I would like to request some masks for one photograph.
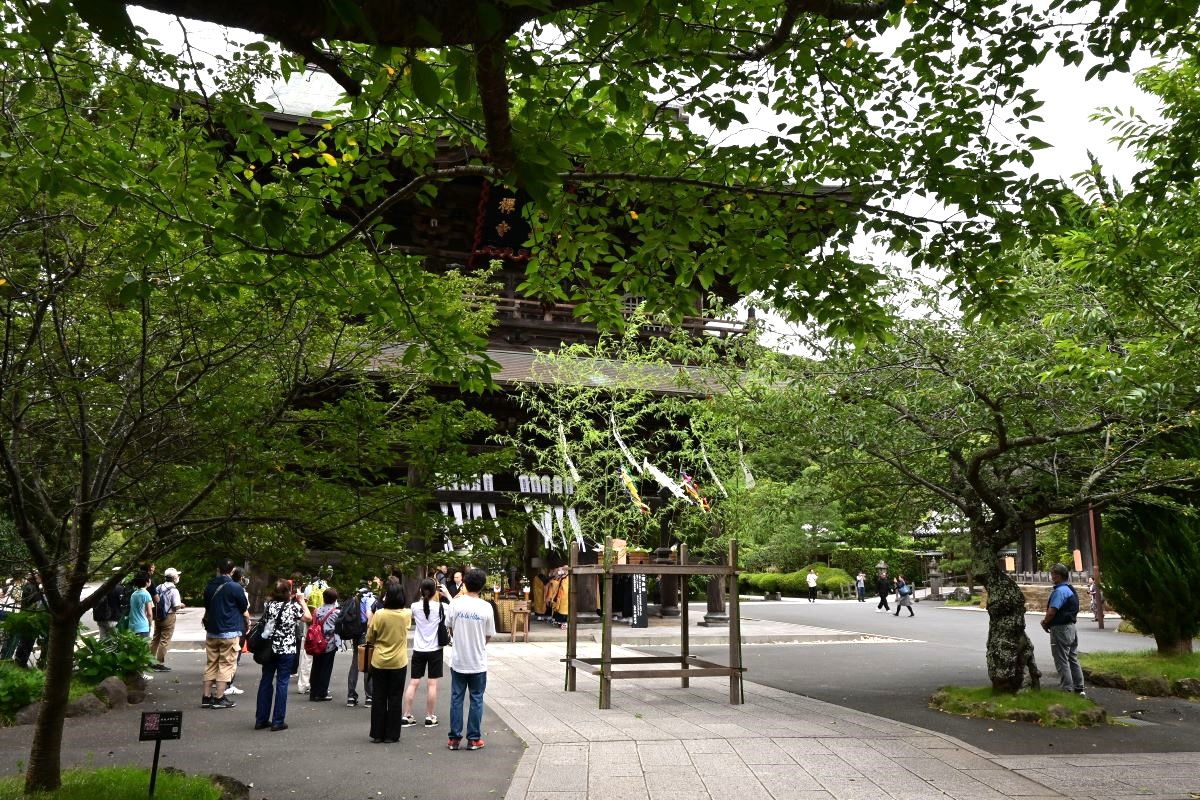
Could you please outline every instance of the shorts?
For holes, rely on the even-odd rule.
[[[443,653],[442,648],[434,651],[425,652],[421,651],[414,651],[410,660],[410,679],[417,679],[425,676],[427,666],[429,680],[439,679],[443,677]]]
[[[224,639],[216,638],[206,638],[205,643],[206,664],[203,678],[204,682],[211,681],[228,682],[232,679],[236,669],[237,656],[240,649],[238,637]]]

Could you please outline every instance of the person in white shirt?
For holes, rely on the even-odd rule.
[[[425,728],[438,725],[438,718],[434,713],[438,691],[438,681],[443,675],[443,648],[439,643],[439,629],[447,618],[445,608],[439,597],[437,583],[431,578],[426,578],[419,584],[420,599],[412,604],[413,628],[413,652],[410,661],[409,682],[405,692],[403,704],[404,710],[401,724],[405,727],[417,725],[412,712],[416,692],[422,679],[427,675]]]
[[[458,751],[462,739],[463,707],[464,696],[470,691],[469,711],[467,718],[467,750],[480,750],[486,745],[482,736],[483,700],[487,677],[486,641],[496,634],[494,611],[491,605],[478,596],[486,581],[486,572],[477,568],[469,569],[464,577],[465,597],[461,592],[450,605],[446,615],[446,624],[454,638],[453,653],[451,661],[451,696],[448,749]]]
[[[818,576],[814,569],[810,568],[806,577],[808,589],[808,599],[810,603],[815,603],[818,583]]]

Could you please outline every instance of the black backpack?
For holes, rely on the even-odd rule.
[[[362,593],[359,593],[343,602],[339,619],[337,623],[337,634],[343,639],[353,640],[362,635],[364,627],[361,618]]]

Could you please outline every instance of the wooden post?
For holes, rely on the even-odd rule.
[[[612,673],[612,638],[613,578],[610,568],[615,558],[612,546],[612,536],[606,536],[603,557],[603,580],[601,604],[602,612],[602,640],[599,703],[599,709],[609,709],[611,705]]]
[[[690,652],[689,639],[689,617],[688,598],[690,586],[690,575],[680,575],[680,582],[681,595],[680,600],[681,641],[680,648],[680,657],[681,669],[688,670]],[[687,544],[680,543],[678,550],[678,562],[680,566],[685,566],[688,562]],[[681,688],[690,688],[690,680],[685,673],[681,678]]]
[[[566,691],[572,692],[576,691],[576,669],[573,662],[577,655],[577,631],[576,620],[577,600],[576,596],[578,576],[574,574],[578,563],[577,543],[572,542],[568,544],[570,549],[569,562],[569,579],[567,635],[567,666],[565,682]]]
[[[730,570],[729,577],[729,645],[730,649],[729,666],[738,670],[730,675],[730,704],[744,704],[742,688],[742,664],[740,618],[740,599],[738,589],[738,577],[736,571],[738,560],[737,540],[731,540],[729,544],[728,563]]]

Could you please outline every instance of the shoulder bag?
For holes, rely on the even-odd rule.
[[[452,640],[450,632],[445,624],[444,604],[439,602],[439,618],[437,634],[437,646],[443,648],[452,645]]]
[[[271,660],[274,655],[271,637],[278,628],[286,602],[281,601],[274,618],[269,618],[265,613],[251,628],[248,639],[247,648],[252,655],[255,663],[264,664]]]

